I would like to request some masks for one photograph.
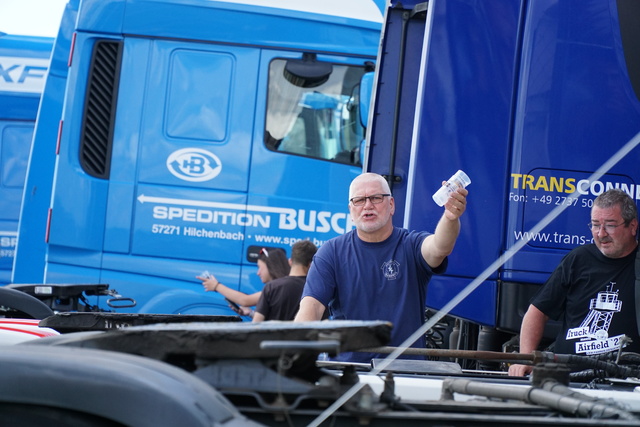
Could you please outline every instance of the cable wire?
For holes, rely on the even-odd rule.
[[[403,351],[420,338],[472,292],[494,272],[509,260],[527,244],[530,240],[522,238],[497,259],[440,310],[400,345],[369,373],[376,376],[401,355]],[[604,163],[587,179],[591,181],[597,181],[630,152],[640,144],[640,131]],[[359,382],[353,386],[309,424],[309,426],[318,426],[343,405],[362,388],[363,384]],[[563,204],[557,206],[528,231],[528,236],[533,236],[540,232],[570,206]],[[577,189],[568,197],[579,197],[580,193]]]

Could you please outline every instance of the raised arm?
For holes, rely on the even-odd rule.
[[[436,227],[434,234],[430,235],[424,240],[421,250],[423,256],[428,265],[434,268],[438,267],[443,261],[453,250],[455,243],[460,231],[460,217],[464,212],[466,208],[466,198],[468,191],[463,188],[459,188],[456,192],[452,193],[449,199],[445,205],[445,210]]]
[[[251,307],[257,304],[261,294],[261,292],[256,292],[252,294],[248,294],[229,288],[218,281],[212,274],[209,278],[207,278],[196,276],[197,279],[201,280],[206,291],[213,291],[218,292],[230,300],[241,306]]]

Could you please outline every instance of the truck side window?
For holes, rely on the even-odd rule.
[[[287,71],[289,67],[286,59],[275,59],[270,63],[265,140],[265,144],[270,150],[354,165],[360,165],[360,157],[357,151],[364,136],[364,129],[359,118],[357,88],[364,73],[364,67],[313,62],[313,64],[320,64],[327,73],[324,78],[306,79],[292,76]]]

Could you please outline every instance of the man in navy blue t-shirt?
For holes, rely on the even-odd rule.
[[[355,178],[351,184],[349,194],[349,210],[356,229],[324,243],[317,252],[307,278],[296,321],[320,320],[327,307],[335,320],[383,320],[393,323],[390,346],[398,346],[424,323],[426,287],[432,275],[445,272],[447,264],[447,257],[452,251],[460,229],[459,217],[465,212],[468,190],[461,188],[452,194],[445,205],[445,210],[433,234],[425,232],[411,232],[393,226],[392,222],[395,206],[387,181],[379,174],[365,173]],[[339,359],[357,362],[367,362],[379,355],[368,353],[344,353]],[[422,348],[426,345],[422,339],[412,346]]]

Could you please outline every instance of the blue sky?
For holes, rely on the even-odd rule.
[[[55,37],[59,25],[63,10],[67,0],[0,0],[0,32],[14,34]]]

